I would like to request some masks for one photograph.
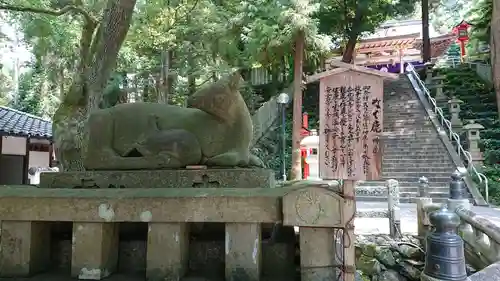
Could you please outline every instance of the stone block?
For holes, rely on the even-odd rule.
[[[225,246],[225,251],[226,255],[225,264],[225,273],[227,281],[256,281],[260,280],[261,272],[261,225],[257,223],[226,223]]]
[[[119,231],[118,224],[114,223],[89,223],[75,222],[73,225],[73,239],[72,243],[73,249],[72,256],[71,273],[72,277],[77,277],[86,280],[100,280],[105,278],[112,274],[117,268],[118,261]]]
[[[337,280],[336,268],[335,265],[340,262],[336,256],[337,244],[335,238],[335,233],[333,228],[322,228],[300,227],[300,256],[301,278],[302,281],[333,280]]]
[[[192,169],[172,170],[148,170],[126,171],[97,171],[75,172],[47,173],[42,173],[40,177],[40,187],[43,188],[194,188],[202,187],[209,188],[267,188],[275,186],[275,179],[273,170],[263,169],[247,169],[239,168],[237,169],[202,169],[196,170]]]
[[[189,231],[186,223],[149,223],[148,234],[146,276],[148,281],[179,280],[184,276],[188,269],[189,239]]]
[[[50,223],[42,222],[1,221],[0,258],[0,276],[5,277],[25,277],[48,269],[50,261]]]
[[[308,187],[301,189],[295,190],[288,193],[283,197],[283,203],[284,225],[295,226],[333,227],[344,227],[342,216],[343,212],[343,200],[340,195],[326,188],[316,187]]]
[[[0,217],[11,220],[22,221],[40,220],[45,221],[93,222],[97,223],[106,222],[248,222],[273,223],[282,220],[281,198],[285,190],[281,188],[251,188],[247,189],[239,188],[228,189],[224,188],[190,188],[138,189],[78,189],[6,188],[0,190]]]

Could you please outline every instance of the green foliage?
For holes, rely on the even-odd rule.
[[[321,7],[316,15],[319,20],[321,32],[332,35],[340,40],[336,43],[345,43],[349,38],[353,31],[356,37],[365,32],[372,32],[384,22],[390,19],[409,15],[414,12],[416,3],[420,1],[410,0],[393,1],[389,0],[375,1],[365,0],[347,0],[343,1],[323,1]],[[361,20],[358,24],[355,19],[357,13],[361,14]]]
[[[0,68],[0,106],[6,106],[10,100],[10,94],[13,89],[12,77],[11,73],[9,73],[2,68]]]
[[[470,23],[473,24],[472,31],[472,38],[484,42],[489,42],[490,38],[491,30],[491,22],[493,11],[493,0],[482,0],[475,2],[472,8],[469,13],[471,18]]]
[[[488,179],[489,183],[489,189],[490,201],[495,204],[500,204],[500,121],[498,117],[495,94],[494,90],[490,84],[482,80],[474,71],[465,66],[460,68],[447,68],[437,69],[438,72],[446,77],[444,91],[451,98],[452,94],[464,102],[461,106],[460,116],[464,123],[468,120],[474,120],[486,128],[480,132],[481,140],[480,147],[483,152],[484,162],[484,167],[478,167]],[[465,135],[461,136],[463,146],[467,147]],[[484,186],[481,186],[483,194],[484,196]]]
[[[453,28],[463,20],[468,20],[468,14],[473,5],[477,1],[463,0],[448,1],[446,0],[430,0],[431,11],[430,15],[431,23],[436,31],[445,34],[451,32]]]
[[[19,80],[19,92],[17,98],[12,101],[10,107],[18,110],[24,112],[39,116],[41,114],[42,108],[41,98],[40,94],[36,90],[31,87],[31,85],[36,83],[37,76],[30,72],[21,75]]]

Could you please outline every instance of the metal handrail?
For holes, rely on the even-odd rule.
[[[461,144],[459,135],[452,130],[452,125],[450,121],[445,118],[443,111],[437,104],[436,100],[432,97],[424,82],[420,78],[413,65],[408,64],[406,71],[413,76],[418,83],[422,90],[425,94],[427,99],[432,105],[434,113],[438,115],[441,126],[445,128],[447,131],[449,139],[455,142],[458,155],[462,160],[462,154],[467,161],[467,169],[472,172],[478,179],[480,183],[484,183],[485,187],[485,199],[486,203],[489,203],[489,197],[488,180],[486,176],[478,171],[474,165],[472,161],[472,157],[469,151],[465,150]]]

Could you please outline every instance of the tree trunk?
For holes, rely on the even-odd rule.
[[[342,58],[342,62],[349,63],[353,62],[355,50],[358,38],[360,34],[360,31],[364,15],[364,9],[365,1],[358,1],[357,4],[354,18],[352,23],[351,28],[348,34],[348,41],[344,49]]]
[[[56,155],[63,171],[77,171],[84,170],[83,163],[83,157],[88,136],[85,130],[86,121],[89,113],[97,109],[101,101],[103,92],[111,73],[115,66],[118,53],[129,29],[136,0],[108,0],[107,6],[104,11],[103,18],[95,35],[95,23],[87,21],[84,27],[80,44],[80,62],[72,85],[63,99],[53,118],[53,131]]]
[[[173,55],[173,51],[170,49],[165,49],[162,51],[161,64],[162,64],[161,71],[161,101],[166,104],[169,104],[169,99],[173,89],[173,76],[172,71]]]
[[[305,36],[303,31],[299,31],[296,38],[295,44],[294,67],[294,76],[293,87],[294,91],[293,98],[293,118],[292,141],[292,162],[290,180],[298,180],[302,179],[302,164],[300,148],[300,144],[301,138],[300,134],[302,127],[302,75],[305,41]]]
[[[492,74],[494,86],[496,94],[497,106],[497,110],[500,119],[500,3],[497,1],[493,1],[493,7],[491,27],[491,40],[490,44],[491,56]]]
[[[342,62],[349,63],[351,63],[353,60],[354,56],[354,52],[355,50],[358,37],[358,35],[354,36],[350,36],[345,48],[342,58]]]
[[[424,63],[432,61],[431,60],[431,49],[429,25],[429,0],[422,0],[422,44],[423,42],[422,49],[422,53],[423,61]]]
[[[87,85],[89,93],[87,95],[87,109],[90,111],[97,109],[102,97],[102,90],[105,88],[111,73],[115,67],[118,54],[128,32],[131,22],[136,0],[108,0],[108,4],[104,12],[103,20],[99,29],[100,32],[96,35],[97,42],[96,51],[92,62],[90,74]]]

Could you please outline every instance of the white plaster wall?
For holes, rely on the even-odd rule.
[[[3,136],[2,139],[2,154],[15,155],[26,155],[26,138],[22,137]]]
[[[41,167],[46,168],[44,167],[49,167],[49,152],[30,151],[29,158],[29,163],[28,167]]]
[[[30,151],[29,160],[29,168],[34,167],[46,169],[49,167],[49,152]],[[40,172],[37,172],[33,175],[28,174],[29,183],[34,185],[39,184],[40,180],[40,173],[43,171],[38,171]]]

